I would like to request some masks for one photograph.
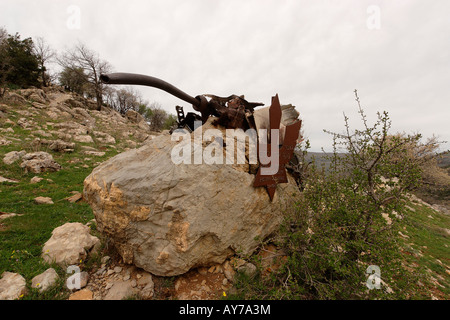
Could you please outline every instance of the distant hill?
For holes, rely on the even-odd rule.
[[[438,160],[438,165],[443,168],[450,168],[450,152],[446,153],[441,155],[442,158]]]

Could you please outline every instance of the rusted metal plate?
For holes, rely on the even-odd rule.
[[[277,173],[272,175],[263,175],[261,169],[270,165],[270,164],[260,166],[254,182],[254,187],[259,187],[264,186],[266,187],[271,200],[273,199],[277,185],[281,183],[286,183],[288,182],[286,170],[286,166],[292,158],[299,134],[301,126],[301,122],[299,119],[298,121],[286,127],[285,135],[279,150],[279,154],[278,163],[279,165]],[[280,129],[281,119],[282,114],[278,96],[278,95],[272,98],[272,103],[270,109],[269,121],[270,125],[270,131],[273,129]],[[278,141],[271,141],[269,136],[268,141],[267,150],[269,158],[271,155],[271,143],[278,143]],[[258,150],[258,156],[259,154],[259,148]]]

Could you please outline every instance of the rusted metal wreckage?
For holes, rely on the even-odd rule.
[[[190,112],[185,115],[182,107],[176,106],[179,128],[185,128],[192,132],[194,128],[194,121],[201,121],[205,123],[211,116],[217,118],[214,124],[223,126],[228,129],[256,129],[260,140],[260,129],[267,129],[267,146],[268,157],[270,157],[271,145],[277,142],[279,149],[279,168],[277,173],[269,175],[263,175],[261,169],[268,165],[264,165],[259,161],[260,165],[254,181],[254,187],[266,187],[270,198],[273,199],[277,184],[288,182],[286,170],[290,171],[296,179],[300,178],[296,169],[298,165],[298,159],[294,151],[299,138],[302,121],[298,119],[299,113],[290,105],[281,107],[277,94],[272,99],[271,107],[257,110],[254,109],[265,104],[249,102],[242,96],[232,95],[228,97],[220,97],[213,95],[200,95],[192,97],[166,81],[153,77],[144,75],[127,73],[113,73],[100,76],[100,80],[106,84],[131,85],[139,85],[148,86],[160,89],[182,100],[191,104],[194,110],[201,114]],[[280,129],[280,136],[279,141],[271,141],[271,129]],[[257,143],[259,156],[260,143]]]

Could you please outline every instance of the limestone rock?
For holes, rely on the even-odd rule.
[[[82,199],[82,194],[78,192],[73,192],[75,193],[71,196],[65,199],[68,201],[72,203],[74,203]]]
[[[51,155],[45,152],[37,152],[33,153],[28,153],[22,157],[23,162],[20,166],[25,169],[26,172],[40,173],[45,172],[50,172],[59,171],[62,167],[57,163],[56,163]]]
[[[91,290],[87,289],[83,289],[81,290],[76,292],[70,295],[69,300],[93,300],[93,293]]]
[[[137,294],[137,290],[133,287],[131,281],[116,281],[118,282],[114,282],[108,293],[104,298],[104,300],[122,300]]]
[[[93,133],[97,140],[102,143],[107,144],[115,144],[116,142],[115,138],[108,134],[103,132],[94,131]]]
[[[12,143],[9,139],[8,141],[7,139],[0,136],[0,146],[4,146],[9,145]]]
[[[85,259],[90,251],[99,247],[100,241],[97,237],[90,235],[88,227],[80,223],[67,223],[53,230],[51,238],[46,242],[42,250],[42,256],[45,261],[49,263],[55,262],[56,263],[63,266],[79,263],[81,259]]]
[[[59,278],[58,274],[56,272],[53,268],[50,268],[46,270],[46,271],[39,275],[34,277],[32,280],[32,284],[31,286],[32,288],[36,288],[40,290],[40,292],[44,292],[45,291],[54,285]]]
[[[62,140],[59,139],[55,140],[46,140],[44,139],[40,141],[41,144],[48,145],[49,149],[56,152],[73,152],[75,147],[75,143],[66,142]]]
[[[87,150],[83,152],[84,154],[89,155],[95,156],[102,157],[106,154],[104,153],[106,152],[96,151]]]
[[[94,142],[91,136],[89,135],[75,135],[73,138],[75,141],[83,143],[92,143]]]
[[[252,277],[254,277],[257,273],[257,268],[254,264],[250,263],[245,263],[245,264],[241,266],[236,270],[239,272],[241,272],[251,278]]]
[[[137,124],[145,120],[143,116],[137,112],[133,110],[128,110],[125,115],[126,118],[132,122],[136,123]]]
[[[139,128],[139,129],[147,131],[151,129],[145,120],[145,119],[142,115],[137,112],[133,110],[128,110],[125,115],[126,118],[132,122],[137,124]]]
[[[11,183],[18,183],[18,181],[16,180],[5,178],[1,176],[0,177],[0,183],[6,182]]]
[[[26,282],[24,278],[20,275],[16,273],[7,272],[3,272],[2,277],[0,280],[0,300],[12,300],[19,299],[21,295],[26,294]]]
[[[36,176],[32,178],[31,177],[30,182],[31,184],[35,184],[40,182],[44,179],[43,178]]]
[[[153,274],[163,276],[173,276],[183,274],[192,268],[222,263],[236,252],[251,254],[257,248],[259,241],[274,233],[279,227],[283,217],[282,210],[299,190],[292,178],[289,183],[278,185],[273,202],[269,198],[266,188],[253,188],[255,176],[242,170],[237,170],[233,165],[205,164],[173,164],[171,157],[172,150],[178,143],[171,140],[171,135],[161,135],[145,143],[143,147],[122,153],[101,164],[84,181],[84,198],[92,207],[97,223],[98,229],[111,239],[125,263],[131,263]]]
[[[38,204],[54,204],[54,203],[51,198],[47,197],[38,197],[33,200]]]
[[[22,150],[23,151],[12,151],[4,155],[3,162],[8,165],[10,165],[19,160],[26,154],[26,151]]]
[[[3,102],[10,104],[14,104],[23,105],[27,104],[27,100],[25,98],[18,94],[13,92],[7,92],[3,98]]]

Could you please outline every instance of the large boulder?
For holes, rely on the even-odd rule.
[[[175,164],[171,158],[171,151],[179,142],[172,141],[170,135],[162,135],[148,141],[141,149],[134,149],[118,155],[100,165],[84,181],[84,197],[90,204],[97,220],[97,228],[109,237],[126,263],[134,264],[153,274],[161,276],[172,276],[182,274],[195,267],[212,265],[223,262],[235,253],[250,254],[255,250],[262,240],[275,232],[282,221],[283,209],[291,200],[293,195],[298,191],[296,184],[289,176],[290,183],[278,185],[273,201],[271,201],[265,188],[253,188],[255,175],[250,173],[247,166],[238,165],[202,164]]]

